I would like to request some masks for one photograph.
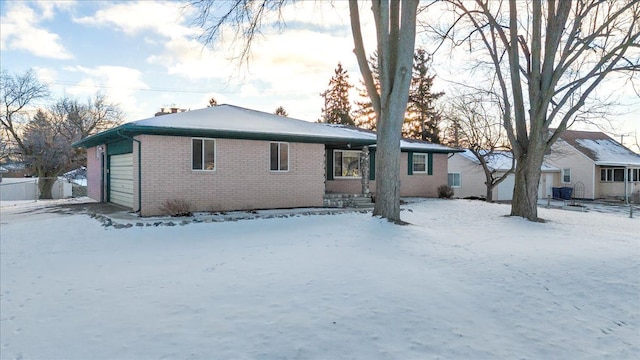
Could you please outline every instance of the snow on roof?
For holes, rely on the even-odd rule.
[[[565,141],[594,161],[596,165],[625,166],[640,166],[640,155],[633,152],[605,134],[600,132],[576,131],[566,130],[560,138]]]
[[[512,163],[512,153],[508,151],[494,151],[493,153],[487,156],[486,161],[489,168],[495,171],[507,171],[511,169]],[[461,154],[463,156],[473,162],[480,164],[479,160],[476,157],[469,149],[465,149]],[[541,167],[541,171],[546,172],[551,172],[560,171],[560,169],[543,162]],[[488,152],[487,150],[483,150],[479,153],[483,154]]]
[[[589,149],[594,155],[595,161],[597,165],[625,165],[640,166],[640,155],[636,154],[613,140],[601,140],[579,139],[577,141],[581,146],[581,147]]]
[[[89,147],[98,145],[106,142],[119,140],[139,134],[155,134],[185,136],[206,136],[228,138],[308,142],[330,144],[353,144],[358,146],[367,145],[375,146],[377,136],[373,131],[346,126],[311,122],[230,105],[220,105],[202,109],[169,114],[126,123],[120,126],[86,138],[73,144],[78,147]],[[403,150],[448,153],[458,152],[458,150],[441,145],[417,140],[411,140],[403,139],[401,145]]]
[[[236,132],[240,133],[245,132],[260,134],[307,136],[322,138],[343,138],[347,140],[354,138],[370,139],[370,137],[364,136],[357,137],[355,133],[339,128],[325,126],[321,124],[244,108],[225,104],[196,110],[164,115],[132,122],[131,125],[180,129],[198,129],[205,130],[214,129],[218,131]]]
[[[440,144],[436,144],[426,141],[414,139],[407,139],[405,138],[401,140],[401,149],[407,150],[431,152],[435,151],[438,152],[459,152],[461,151]],[[352,132],[358,136],[363,136],[370,139],[375,140],[377,136],[375,132],[371,130],[359,128],[354,126],[341,125],[335,124],[322,124],[322,125],[334,128],[340,128]],[[371,145],[374,147],[377,145]]]
[[[408,139],[401,139],[401,149],[409,149],[418,151],[422,150],[427,151],[443,151],[454,152],[458,152],[461,150],[455,150],[449,147],[440,144],[436,144],[425,141],[420,140]]]

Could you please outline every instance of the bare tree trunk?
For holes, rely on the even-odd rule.
[[[402,126],[409,95],[409,88],[412,72],[418,0],[408,0],[400,2],[394,0],[372,1],[372,8],[375,21],[380,81],[380,92],[375,86],[371,70],[368,63],[364,47],[357,0],[351,0],[349,4],[352,34],[354,39],[354,50],[363,79],[377,117],[376,182],[376,200],[373,215],[382,217],[396,223],[402,223],[400,216],[400,145]]]
[[[486,202],[493,202],[493,189],[496,187],[493,185],[487,185],[486,188]]]
[[[402,114],[398,122],[397,109],[395,114],[385,109],[381,113],[381,117],[378,121],[378,135],[376,157],[376,198],[375,207],[373,213],[374,216],[381,216],[393,222],[401,222],[400,217],[400,206],[399,202],[400,194],[400,182],[399,178],[400,170],[400,159],[401,151],[400,144],[401,136]],[[400,110],[403,114],[404,109]]]
[[[52,188],[56,181],[56,178],[52,178],[44,176],[40,177],[39,177],[38,183],[38,187],[40,192],[40,199],[52,199]]]
[[[640,37],[640,1],[603,1],[599,0],[571,1],[494,1],[476,0],[474,7],[468,7],[472,2],[461,0],[449,0],[464,13],[472,29],[472,33],[464,33],[460,39],[469,36],[469,46],[477,38],[485,47],[496,71],[490,75],[499,85],[504,112],[503,121],[517,164],[511,215],[537,221],[537,196],[544,153],[577,118],[599,119],[597,114],[591,114],[584,107],[604,79],[615,73],[627,75],[631,80],[640,68],[640,59],[637,50]],[[552,123],[556,130],[550,130]]]
[[[540,221],[537,214],[537,209],[538,191],[541,174],[540,170],[543,160],[544,152],[541,154],[526,154],[517,158],[518,166],[516,167],[514,192],[512,201],[511,216],[519,216],[527,219],[531,221]]]

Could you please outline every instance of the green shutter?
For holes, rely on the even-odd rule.
[[[371,150],[369,156],[369,168],[370,166],[369,173],[369,178],[371,181],[375,180],[375,154],[376,154],[375,150]]]
[[[411,152],[408,152],[408,175],[413,175],[413,152],[409,151]]]
[[[332,180],[334,179],[333,170],[333,150],[327,148],[326,153],[326,179],[328,180]]]
[[[433,175],[433,153],[428,153],[427,174],[429,175]]]

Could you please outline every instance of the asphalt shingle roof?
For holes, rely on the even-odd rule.
[[[592,160],[598,165],[640,166],[640,155],[635,153],[622,145],[607,135],[601,132],[583,131],[567,130],[559,137],[564,141]]]

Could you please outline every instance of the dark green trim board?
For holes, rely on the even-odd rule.
[[[100,183],[100,202],[106,202],[105,190],[106,188],[105,184],[106,184],[106,172],[106,159],[104,158],[109,158],[103,153],[105,152],[101,152],[100,155],[100,165],[101,163],[100,172],[101,176]]]
[[[142,134],[155,135],[180,136],[215,138],[242,139],[251,140],[278,141],[308,143],[318,143],[339,146],[347,145],[348,144],[355,147],[375,144],[375,140],[358,138],[324,137],[312,135],[296,134],[268,133],[264,133],[244,131],[233,131],[213,129],[202,129],[180,128],[134,125],[136,124],[128,123],[115,128],[88,137],[72,144],[72,146],[87,148],[120,140],[124,137],[129,138]]]
[[[133,152],[133,141],[129,138],[113,142],[107,144],[107,156],[114,155],[119,155]]]
[[[334,179],[333,170],[333,150],[331,149],[327,149],[326,152],[326,179],[328,180],[332,180]]]
[[[106,192],[104,195],[105,202],[110,202],[110,198],[111,178],[110,172],[111,164],[111,158],[110,156],[106,156],[106,171],[105,169],[106,175]]]
[[[433,175],[433,153],[428,153],[428,157],[427,172],[428,175]]]
[[[369,177],[371,181],[374,181],[375,179],[375,154],[376,154],[375,150],[370,150],[369,157],[369,165],[370,169],[369,170]]]
[[[408,153],[408,175],[413,175],[413,153],[414,152],[410,151]]]

